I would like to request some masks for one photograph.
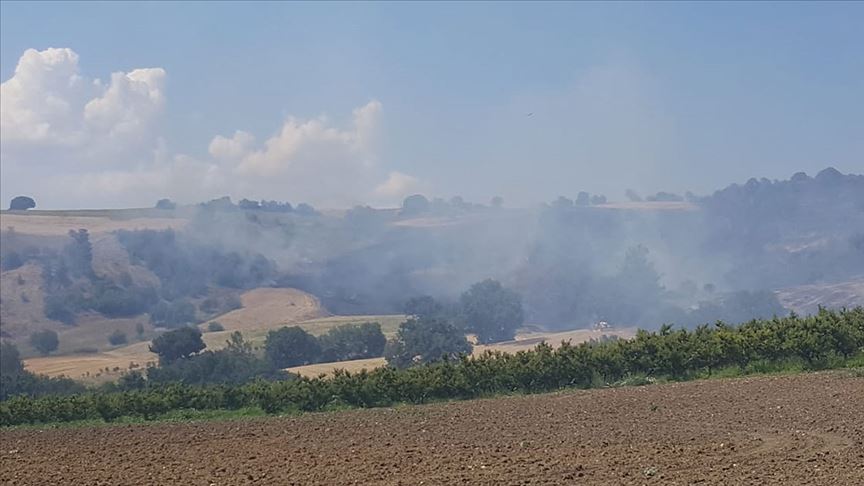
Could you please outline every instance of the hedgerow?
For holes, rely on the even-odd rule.
[[[419,403],[447,399],[464,399],[503,393],[536,393],[571,387],[587,388],[620,382],[631,376],[647,376],[683,379],[707,375],[733,367],[741,370],[775,368],[791,364],[802,369],[819,369],[841,366],[853,359],[860,361],[864,348],[864,308],[836,311],[823,310],[813,316],[754,320],[738,326],[724,324],[704,325],[691,331],[664,326],[656,332],[639,331],[633,339],[602,339],[574,345],[564,342],[557,350],[544,343],[531,350],[512,354],[490,352],[474,357],[465,356],[401,370],[389,367],[356,373],[338,371],[332,377],[304,378],[275,382],[258,381],[238,386],[151,385],[141,390],[34,398],[16,397],[0,403],[0,425],[57,422],[89,419],[111,420],[126,416],[150,419],[170,411],[182,409],[208,410],[258,407],[269,413],[324,410],[335,406],[368,407],[386,406],[395,403]]]

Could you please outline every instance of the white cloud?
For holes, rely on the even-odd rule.
[[[34,195],[43,207],[106,207],[151,205],[157,198],[170,197],[182,202],[195,202],[223,195],[306,202],[327,206],[348,206],[374,199],[391,201],[418,182],[414,177],[380,168],[377,158],[376,139],[383,105],[375,99],[353,110],[350,120],[341,126],[323,115],[312,119],[287,118],[276,133],[259,144],[254,134],[239,129],[231,136],[214,136],[206,147],[209,157],[200,158],[171,153],[156,128],[166,105],[164,68],[149,68],[113,73],[107,83],[80,75],[78,55],[72,50],[51,48],[41,51],[29,49],[21,57],[13,76],[2,84],[2,140],[3,174],[0,189],[5,200],[12,189]]]
[[[416,190],[420,181],[415,177],[398,172],[391,172],[386,180],[377,186],[374,191],[376,197],[389,201],[398,201]]]
[[[210,143],[208,149],[210,155],[217,159],[224,160],[238,160],[251,151],[256,138],[252,134],[239,130],[230,138],[219,136],[214,137]]]
[[[162,68],[139,69],[126,73],[113,73],[107,86],[97,79],[89,80],[79,75],[78,56],[71,48],[50,48],[42,51],[28,49],[21,57],[11,78],[0,85],[0,126],[4,148],[12,149],[19,145],[40,146],[56,146],[85,149],[89,152],[106,151],[116,153],[127,140],[138,140],[149,131],[152,122],[162,109],[164,102],[163,92],[165,72]]]

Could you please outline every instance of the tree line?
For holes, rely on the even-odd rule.
[[[331,408],[388,406],[394,403],[421,403],[445,399],[464,399],[503,393],[534,393],[569,388],[587,388],[611,385],[633,377],[666,377],[680,380],[709,375],[728,368],[746,372],[792,367],[819,369],[844,366],[864,361],[864,307],[850,310],[834,311],[822,310],[816,315],[755,320],[736,326],[719,322],[689,330],[664,326],[656,332],[640,331],[631,339],[601,339],[574,345],[566,342],[556,349],[544,343],[532,350],[515,353],[487,352],[480,356],[447,356],[440,361],[403,368],[389,367],[355,373],[339,371],[331,377],[306,378],[298,377],[276,382],[257,381],[241,385],[194,386],[175,383],[148,386],[138,390],[39,397],[15,397],[0,403],[0,425],[55,422],[89,419],[113,420],[127,415],[151,419],[171,410],[184,409],[208,410],[259,407],[268,413],[327,410]]]

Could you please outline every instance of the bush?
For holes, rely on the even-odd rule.
[[[52,330],[43,330],[31,334],[29,341],[31,345],[34,348],[44,356],[49,354],[57,349],[59,344],[58,334]]]
[[[224,326],[220,323],[216,321],[211,321],[207,326],[207,330],[210,332],[217,332],[224,331]]]
[[[125,344],[127,343],[127,334],[119,330],[116,330],[108,336],[108,343],[115,346]]]

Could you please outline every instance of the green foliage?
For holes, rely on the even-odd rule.
[[[276,368],[284,368],[314,363],[319,360],[321,353],[321,346],[316,338],[298,326],[285,327],[269,332],[265,341],[265,351],[267,358]]]
[[[17,347],[5,341],[0,344],[0,401],[16,396],[28,396],[33,397],[51,394],[56,395],[79,393],[85,390],[83,386],[69,379],[63,378],[50,378],[34,374],[26,370],[23,365]]]
[[[320,358],[321,362],[336,361],[341,361],[370,358],[382,356],[386,343],[386,338],[381,330],[380,324],[368,322],[357,325],[349,324],[342,325],[332,329],[319,338],[322,353]]]
[[[403,311],[406,315],[412,316],[416,318],[440,318],[445,316],[446,310],[442,304],[430,296],[420,296],[409,299],[404,306]]]
[[[197,320],[194,304],[185,300],[179,300],[172,302],[161,302],[154,306],[150,311],[150,321],[153,325],[157,326],[173,328],[188,325],[193,323]]]
[[[183,383],[189,385],[230,384],[243,384],[256,379],[269,380],[279,380],[288,378],[287,374],[272,366],[270,361],[257,357],[252,351],[251,345],[245,341],[240,332],[234,332],[223,349],[216,351],[207,351],[158,367],[152,367],[147,369],[147,381],[151,384]]]
[[[116,330],[108,336],[108,343],[115,346],[125,344],[128,342],[126,333],[120,330]]]
[[[143,389],[109,393],[88,393],[69,396],[50,396],[39,398],[15,397],[0,403],[0,425],[103,419],[109,421],[124,417],[155,418],[173,410],[231,410],[259,408],[268,413],[327,410],[332,408],[389,406],[394,403],[420,403],[444,399],[465,399],[499,393],[537,393],[569,387],[587,388],[606,385],[645,384],[670,379],[685,379],[712,375],[731,376],[747,373],[797,369],[806,370],[860,364],[864,361],[864,307],[836,312],[823,310],[814,316],[754,320],[736,327],[721,323],[701,326],[692,331],[664,326],[657,332],[640,331],[633,339],[605,339],[573,345],[564,342],[557,350],[543,343],[534,349],[513,354],[489,352],[477,357],[462,356],[404,369],[389,367],[354,374],[342,371],[329,378],[303,378],[274,382],[256,381],[242,385],[195,386],[180,384],[153,384]],[[403,327],[414,328],[421,325],[421,320],[410,319]],[[11,360],[4,368],[17,369]],[[426,323],[426,330],[441,323]],[[243,348],[242,341],[231,346]]]
[[[467,329],[476,333],[480,343],[488,343],[512,340],[517,329],[522,326],[524,319],[521,298],[516,292],[505,288],[495,280],[488,279],[471,286],[461,297],[461,317],[464,321]]]
[[[57,349],[59,344],[58,334],[52,330],[44,330],[35,332],[30,335],[29,341],[31,345],[34,348],[44,356],[49,354]]]
[[[213,322],[208,323],[207,328],[208,332],[217,332],[224,331],[224,326],[220,323],[216,321],[211,321]]]
[[[11,210],[25,210],[37,207],[36,206],[35,200],[30,197],[26,196],[16,196],[11,200],[9,208]]]
[[[388,343],[384,351],[385,357],[390,365],[400,368],[408,367],[415,364],[428,363],[445,359],[455,358],[462,354],[470,354],[472,347],[465,338],[464,333],[442,318],[410,318],[405,322],[401,324],[395,339]]]
[[[182,358],[185,358],[204,349],[205,345],[202,339],[201,330],[191,327],[186,327],[170,331],[165,333],[153,340],[149,347],[150,351],[158,355],[161,363],[166,364],[170,364]]]

